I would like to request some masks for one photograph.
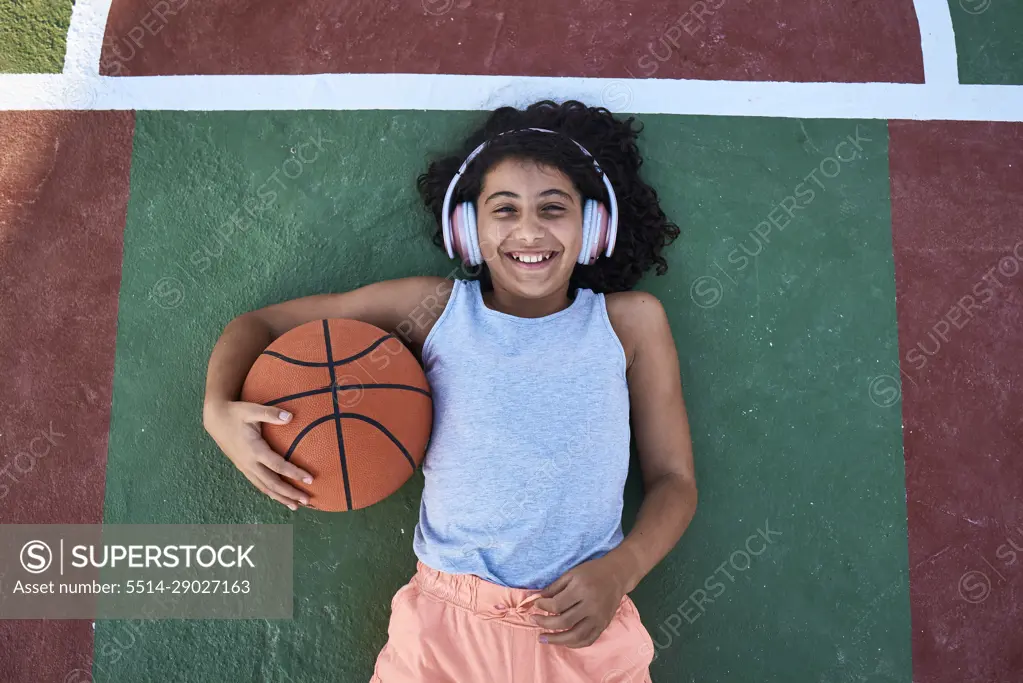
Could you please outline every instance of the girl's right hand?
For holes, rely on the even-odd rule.
[[[203,423],[206,430],[231,461],[255,487],[271,498],[296,511],[298,504],[307,505],[309,499],[307,494],[286,483],[280,475],[310,484],[313,477],[274,452],[262,437],[260,423],[286,424],[292,416],[278,408],[240,401],[226,401],[204,406]]]

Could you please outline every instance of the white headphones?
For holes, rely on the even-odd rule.
[[[445,248],[450,258],[455,258],[456,252],[466,265],[478,266],[485,262],[479,245],[475,207],[472,201],[459,203],[452,212],[450,206],[456,185],[470,163],[491,141],[484,141],[468,156],[452,179],[445,194],[442,211],[442,231]],[[591,159],[607,190],[610,202],[610,211],[598,200],[586,199],[583,211],[583,241],[577,263],[592,266],[602,250],[607,258],[613,253],[617,235],[618,213],[617,200],[611,184],[594,157],[579,143],[572,140],[586,156]],[[555,134],[560,134],[555,131],[539,128],[526,128],[504,132],[494,138],[524,130],[529,130]]]

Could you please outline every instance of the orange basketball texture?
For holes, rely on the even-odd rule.
[[[294,417],[285,425],[262,423],[262,435],[272,449],[313,476],[313,484],[287,479],[288,483],[310,495],[310,506],[327,511],[343,511],[368,507],[398,490],[422,463],[430,437],[433,413],[432,398],[425,374],[412,353],[394,335],[372,325],[347,318],[309,322],[286,332],[265,349],[251,367],[242,389],[241,400],[287,409]]]

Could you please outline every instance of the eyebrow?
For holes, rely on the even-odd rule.
[[[538,197],[556,196],[560,196],[571,202],[573,198],[571,195],[559,189],[553,188],[544,191],[539,194]],[[484,204],[498,197],[504,196],[515,199],[520,199],[519,195],[510,191],[499,191],[492,194],[485,200]]]

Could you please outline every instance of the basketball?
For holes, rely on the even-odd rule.
[[[331,319],[305,323],[280,336],[261,353],[248,373],[241,392],[241,400],[285,409],[293,415],[286,425],[262,423],[262,437],[276,453],[313,475],[313,484],[286,479],[288,483],[309,495],[309,506],[322,511],[347,511],[371,506],[398,490],[422,463],[430,437],[433,409],[431,393],[424,373],[413,354],[394,335],[372,325],[351,319]]]

